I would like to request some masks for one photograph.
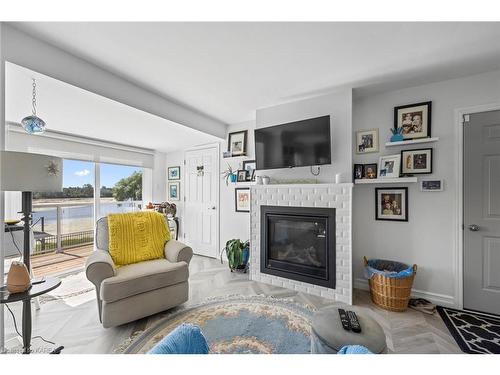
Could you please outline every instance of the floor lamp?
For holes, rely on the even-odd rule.
[[[33,192],[56,192],[62,190],[62,159],[57,157],[29,153],[9,151],[1,151],[1,168],[0,191],[22,191],[22,210],[21,210],[23,226],[23,261],[29,271],[31,270],[30,257],[31,253],[30,244],[31,246],[30,236],[32,217],[32,202]],[[0,259],[0,266],[4,268],[4,258]],[[31,309],[29,302],[23,309]],[[3,320],[0,324],[3,326]]]

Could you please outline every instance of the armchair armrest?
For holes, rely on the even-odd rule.
[[[93,283],[99,291],[99,289],[103,280],[113,276],[115,276],[115,266],[113,261],[108,251],[100,250],[95,250],[88,258],[86,264],[86,273],[87,279]]]
[[[172,239],[167,242],[164,249],[166,259],[174,263],[183,261],[189,264],[191,259],[193,255],[193,251],[190,247],[186,245],[181,242]]]

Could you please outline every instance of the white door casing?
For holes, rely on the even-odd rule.
[[[193,248],[195,254],[216,258],[218,256],[219,240],[219,145],[209,145],[189,150],[185,152],[185,200],[184,241]]]

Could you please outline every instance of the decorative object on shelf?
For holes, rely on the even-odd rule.
[[[353,175],[353,180],[362,179],[364,175],[364,164],[354,164]]]
[[[249,241],[243,242],[239,239],[233,239],[228,241],[227,241],[223,251],[225,251],[228,261],[229,267],[232,273],[235,270],[243,270],[246,274],[247,270],[249,257]],[[223,263],[222,256],[221,252],[221,263]]]
[[[262,176],[262,183],[263,185],[267,185],[270,184],[270,177],[268,176]]]
[[[356,153],[361,154],[367,153],[378,152],[379,150],[379,134],[378,129],[361,130],[356,132]]]
[[[254,160],[246,160],[244,161],[243,162],[243,169],[247,171],[248,172],[247,177],[247,181],[255,181],[254,176],[255,178],[255,173],[254,173],[256,169],[256,161]]]
[[[262,185],[263,183],[262,176],[256,176],[255,178],[257,186],[258,185]]]
[[[168,167],[168,180],[180,180],[180,166],[175,166],[173,167]]]
[[[403,175],[424,174],[428,174],[432,173],[433,152],[433,148],[425,148],[427,149],[404,150],[401,151],[401,174]]]
[[[444,181],[441,179],[432,179],[434,180],[428,179],[430,180],[421,180],[420,183],[420,190],[424,192],[440,192],[444,190]]]
[[[378,178],[395,178],[399,177],[400,171],[401,154],[397,154],[395,155],[381,156],[379,159],[379,165]]]
[[[338,184],[346,182],[344,176],[345,176],[344,173],[336,173],[335,176],[335,183]]]
[[[377,165],[376,163],[372,163],[370,164],[365,164],[364,166],[363,175],[363,179],[376,179],[377,177]]]
[[[223,158],[227,158],[232,157],[232,155],[230,151],[223,151]]]
[[[408,187],[393,187],[391,188],[375,188],[376,214],[376,220],[399,221],[408,221]]]
[[[231,152],[231,156],[242,156],[246,155],[247,141],[247,136],[248,130],[233,132],[228,134],[228,151]]]
[[[27,133],[32,134],[40,134],[44,132],[46,128],[46,124],[44,120],[37,116],[36,109],[36,81],[33,77],[32,82],[33,91],[32,89],[32,115],[26,117],[21,120],[22,126]]]
[[[235,191],[235,211],[238,212],[250,212],[250,189],[248,188],[236,188]]]
[[[168,194],[169,200],[178,201],[180,200],[180,182],[169,182],[168,185]]]
[[[227,168],[221,174],[223,179],[225,180],[227,186],[229,183],[230,182],[236,182],[237,176],[232,167],[227,162]]]
[[[399,142],[404,141],[404,138],[402,134],[403,128],[401,127],[396,127],[398,128],[394,128],[390,129],[393,135],[391,136],[390,141],[393,142]]]
[[[245,170],[238,170],[237,173],[237,182],[243,182],[247,181],[248,172]]]
[[[431,115],[432,101],[400,106],[394,108],[394,129],[402,128],[401,134],[405,140],[431,137]]]
[[[13,261],[11,264],[10,269],[7,276],[7,284],[6,282],[7,290],[11,293],[21,293],[27,291],[31,287],[31,283],[30,276],[25,264],[19,261]]]

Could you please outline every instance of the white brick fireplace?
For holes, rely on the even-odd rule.
[[[342,184],[300,184],[278,185],[255,185],[251,187],[250,232],[251,249],[250,260],[250,278],[253,280],[312,294],[350,304],[352,303],[352,192],[353,184],[349,183]],[[336,208],[336,285],[334,289],[266,274],[260,272],[261,218],[260,205],[273,206],[312,207]]]

